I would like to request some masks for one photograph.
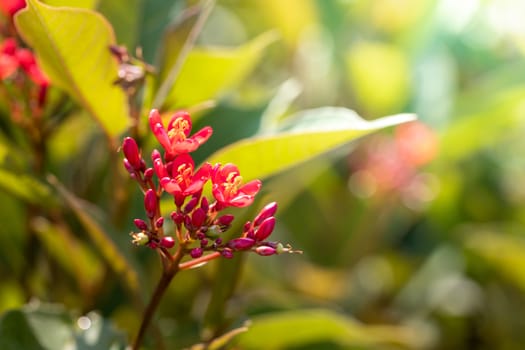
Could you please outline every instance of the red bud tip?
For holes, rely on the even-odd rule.
[[[267,246],[260,246],[256,248],[255,251],[258,255],[264,256],[268,256],[272,255],[277,254],[277,250],[274,248]]]
[[[156,220],[155,225],[157,228],[161,228],[163,225],[164,221],[164,217],[160,217]]]
[[[148,226],[147,226],[146,222],[140,219],[134,219],[133,221],[135,225],[138,229],[142,231],[146,231],[148,230]]]
[[[228,259],[234,258],[233,257],[233,251],[230,249],[224,249],[221,253],[222,256]]]
[[[145,208],[147,216],[151,219],[156,216],[157,208],[157,197],[155,191],[151,189],[148,189],[145,194],[144,203]]]
[[[234,216],[230,214],[226,214],[221,216],[216,221],[218,225],[223,226],[229,226],[232,222],[234,220]]]
[[[192,217],[192,225],[197,228],[201,227],[205,221],[207,217],[207,215],[205,211],[201,208],[198,208],[193,212]]]
[[[177,224],[182,224],[184,221],[184,216],[181,214],[177,212],[173,211],[170,216],[173,221]]]
[[[275,217],[272,216],[267,218],[263,221],[262,222],[255,232],[255,237],[257,241],[264,241],[272,232],[275,226]]]
[[[188,202],[184,208],[184,212],[187,213],[191,212],[194,209],[198,202],[198,198],[194,197],[192,197]]]
[[[160,244],[163,247],[168,249],[173,247],[175,245],[175,241],[173,237],[169,236],[166,236],[161,239]]]
[[[260,225],[264,220],[274,215],[277,209],[277,204],[276,202],[272,202],[268,204],[259,212],[259,213],[254,220],[254,226],[256,227]]]
[[[147,168],[144,172],[144,178],[147,182],[148,181],[152,178],[154,173],[153,168]]]
[[[203,249],[201,248],[195,248],[190,251],[190,256],[193,258],[198,258],[202,256],[203,254]]]
[[[207,198],[206,197],[202,197],[201,202],[201,208],[206,212],[210,211],[209,210],[209,203]]]
[[[141,157],[139,151],[138,146],[136,142],[133,138],[129,137],[126,137],[123,142],[122,149],[125,157],[129,162],[132,167],[137,170],[141,169]]]
[[[228,247],[229,247],[234,250],[245,250],[249,249],[254,246],[255,242],[256,241],[250,238],[237,238],[228,242]]]

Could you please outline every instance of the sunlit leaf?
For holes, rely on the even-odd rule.
[[[19,12],[15,18],[16,23],[21,35],[34,50],[43,69],[49,76],[53,84],[65,90],[95,118],[109,137],[113,137],[124,131],[128,125],[128,109],[125,96],[122,90],[113,83],[117,76],[118,67],[117,62],[110,54],[108,47],[116,43],[112,29],[106,20],[96,12],[85,9],[61,7],[57,8],[42,4],[35,0],[28,0],[26,9]]]
[[[73,1],[69,0],[43,0],[42,2],[48,5],[54,6],[57,7],[72,7],[79,8],[94,9],[99,1],[100,0],[77,0]]]
[[[217,98],[233,88],[245,78],[261,58],[264,48],[275,40],[275,32],[268,32],[263,34],[244,45],[236,48],[214,47],[196,47],[189,54],[181,71],[164,104],[168,109],[177,106],[190,106],[206,100]],[[178,57],[165,57],[166,67],[172,67]],[[161,72],[161,79],[167,76],[168,70]]]
[[[393,345],[408,346],[415,341],[416,335],[409,330],[401,327],[389,326],[365,326],[352,319],[328,310],[298,310],[275,313],[254,317],[248,331],[238,336],[238,345],[243,349],[282,349],[311,344],[318,344],[324,342],[334,343],[347,346],[359,346],[371,349],[379,345]]]
[[[347,61],[349,77],[354,87],[356,96],[360,104],[373,115],[379,115],[400,109],[406,102],[409,95],[410,74],[408,61],[403,52],[397,47],[392,45],[373,43],[363,43],[358,45],[354,45],[348,55]]]
[[[327,107],[302,112],[292,117],[281,127],[282,131],[275,134],[242,140],[224,148],[211,155],[208,161],[212,163],[225,163],[232,162],[240,168],[245,179],[264,178],[284,170],[374,131],[383,128],[414,120],[416,116],[409,114],[403,114],[386,117],[371,121],[366,121],[350,110],[342,108]]]

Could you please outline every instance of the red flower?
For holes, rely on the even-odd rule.
[[[17,45],[15,39],[11,38],[7,38],[0,46],[0,77],[2,80],[7,78],[16,72],[19,66],[19,62],[15,56],[15,53],[17,49]]]
[[[49,86],[49,80],[40,69],[35,59],[34,55],[30,50],[23,48],[19,48],[15,39],[13,38],[8,38],[0,45],[0,76],[3,80],[16,72],[16,70],[20,68],[35,84],[42,88]],[[0,0],[1,4],[3,0]]]
[[[208,140],[212,133],[212,127],[205,127],[190,137],[189,136],[192,125],[190,115],[184,111],[177,111],[172,117],[168,125],[167,129],[165,129],[158,111],[154,109],[150,112],[149,119],[150,126],[155,136],[166,152],[165,157],[166,160],[172,160],[178,155],[195,151],[199,146]]]
[[[26,3],[25,4],[25,0],[0,0],[0,12],[9,17],[12,17],[16,12],[25,7]]]
[[[219,164],[213,169],[212,180],[212,192],[220,207],[234,206],[235,207],[244,207],[250,205],[253,201],[254,197],[258,192],[261,186],[261,180],[253,180],[243,185],[242,186],[243,180],[237,167],[232,164],[226,164],[221,168]]]
[[[175,203],[180,207],[183,203],[185,198],[190,195],[197,193],[202,190],[204,183],[209,179],[211,167],[210,163],[206,163],[194,174],[194,162],[189,154],[184,154],[179,156],[169,164],[171,177],[164,177],[160,179],[160,183],[164,190],[175,197]]]

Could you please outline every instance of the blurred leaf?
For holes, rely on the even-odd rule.
[[[78,327],[71,314],[59,305],[50,305],[32,304],[22,309],[10,311],[3,315],[0,321],[0,348],[4,350],[19,349],[35,350],[44,349],[64,350],[68,349],[89,350],[109,349],[116,350],[126,348],[125,337],[110,324],[95,313],[90,313],[83,318],[84,329]]]
[[[0,188],[3,188],[7,192],[29,203],[34,203],[32,204],[47,202],[51,205],[56,205],[56,202],[51,197],[49,188],[34,178],[29,175],[21,174],[16,174],[4,169],[0,168]]]
[[[466,237],[465,244],[467,250],[475,256],[481,259],[497,276],[501,276],[525,291],[525,239],[522,237],[493,232],[481,231],[481,232],[470,234]]]
[[[216,98],[233,88],[250,73],[260,59],[264,48],[276,39],[274,31],[262,34],[245,45],[235,48],[207,48],[201,47],[195,48],[189,53],[182,69],[164,104],[168,110],[179,106],[191,106],[200,102]],[[165,57],[166,67],[173,67],[178,57]],[[167,69],[159,74],[162,81],[169,74]]]
[[[238,335],[247,331],[248,327],[243,326],[243,327],[236,328],[226,333],[225,334],[214,339],[208,344],[197,344],[192,346],[189,350],[217,350],[222,349]]]
[[[414,120],[416,116],[408,114],[401,114],[368,121],[362,119],[354,112],[344,108],[326,107],[301,112],[287,119],[281,126],[281,132],[273,135],[265,135],[239,141],[216,152],[206,160],[212,163],[234,163],[241,169],[243,177],[247,180],[257,178],[265,178],[347,143],[357,138],[383,128]]]
[[[464,115],[453,123],[442,136],[440,143],[440,157],[442,160],[451,161],[460,159],[480,150],[488,148],[496,143],[506,139],[512,130],[517,130],[519,126],[524,125],[524,119],[523,108],[525,89],[523,86],[520,86],[495,93],[491,96],[484,99],[480,96],[470,104],[470,108],[475,108],[476,110]]]
[[[347,60],[349,78],[353,83],[356,95],[361,105],[374,116],[392,112],[398,110],[406,104],[409,94],[410,72],[407,58],[399,48],[393,45],[374,43],[361,43],[363,44],[354,45],[348,55]]]
[[[346,347],[355,346],[372,349],[379,345],[397,345],[406,347],[414,343],[416,335],[409,330],[401,327],[389,326],[365,326],[352,319],[328,310],[296,310],[269,314],[254,317],[248,331],[238,336],[238,346],[243,349],[284,349],[324,342],[334,342]]]
[[[48,180],[58,191],[62,197],[81,222],[93,242],[117,275],[122,277],[129,290],[137,297],[140,293],[139,286],[138,277],[133,267],[122,254],[108,234],[89,213],[89,210],[85,204],[71,193],[53,177],[49,176]]]
[[[105,19],[96,12],[84,9],[72,8],[56,8],[42,4],[35,0],[28,0],[26,9],[19,12],[15,17],[15,21],[22,37],[34,48],[42,68],[49,76],[52,82],[66,91],[78,101],[98,121],[109,138],[114,137],[125,130],[128,125],[128,111],[126,99],[123,91],[112,83],[117,76],[118,66],[117,61],[111,55],[107,47],[115,44],[114,34],[111,27]]]
[[[43,218],[38,218],[32,222],[32,227],[37,234],[51,256],[55,258],[64,270],[68,272],[77,282],[82,291],[89,294],[90,290],[99,283],[104,276],[104,266],[92,251],[86,245],[71,234],[66,228],[52,223]]]
[[[112,25],[115,32],[117,43],[120,45],[125,45],[128,49],[130,53],[134,53],[138,40],[138,38],[141,32],[140,21],[144,19],[144,7],[148,7],[149,4],[156,2],[157,1],[125,0],[101,0],[98,7],[98,11],[105,16]],[[149,59],[151,52],[145,51]],[[161,12],[165,17],[166,13]]]
[[[96,6],[99,0],[77,0],[73,1],[69,0],[43,0],[42,2],[48,5],[58,7],[72,7],[79,8],[94,9]]]

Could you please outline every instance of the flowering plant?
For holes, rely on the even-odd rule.
[[[194,348],[219,348],[249,328],[239,323],[244,314],[229,315],[227,309],[247,253],[259,260],[283,253],[300,252],[279,241],[287,234],[277,222],[277,206],[282,213],[288,195],[270,187],[261,196],[262,179],[279,178],[289,170],[372,131],[414,119],[408,114],[367,122],[348,109],[340,109],[332,123],[324,123],[318,110],[306,111],[282,118],[267,111],[248,118],[262,123],[257,131],[242,125],[244,118],[235,118],[233,128],[228,122],[229,113],[220,110],[227,94],[234,92],[257,66],[266,47],[276,39],[273,33],[265,33],[236,48],[197,45],[197,38],[213,8],[214,1],[206,0],[180,10],[173,23],[161,23],[165,33],[126,45],[119,45],[132,30],[124,26],[112,0],[95,9],[96,2],[53,1],[54,7],[38,0],[0,1],[3,16],[0,21],[0,187],[9,193],[0,197],[6,210],[1,211],[10,239],[0,249],[18,273],[6,279],[19,281],[13,309],[0,317],[0,348],[13,348],[23,343],[29,349],[96,346],[101,349],[126,348],[132,337],[134,350],[154,343],[156,348],[187,346],[200,341]],[[133,193],[129,178],[137,184],[142,194]],[[301,187],[300,181],[289,181],[288,188]],[[126,47],[144,47],[131,55]],[[165,327],[165,316],[177,325]],[[154,39],[160,48],[147,46]],[[125,233],[131,232],[131,245]],[[259,197],[269,202],[262,206]],[[126,333],[118,332],[113,322]]]

